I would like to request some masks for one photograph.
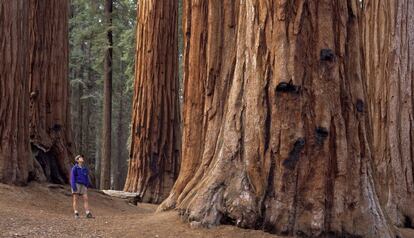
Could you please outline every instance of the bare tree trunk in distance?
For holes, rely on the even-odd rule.
[[[107,30],[107,39],[108,47],[106,51],[104,66],[104,91],[103,120],[102,141],[103,139],[102,147],[101,164],[100,185],[100,189],[110,189],[111,178],[111,130],[112,126],[111,122],[112,112],[112,47],[113,43],[112,38],[112,12],[113,4],[112,0],[105,0],[105,14]]]
[[[372,130],[374,162],[378,177],[378,185],[380,192],[380,199],[393,223],[399,226],[414,227],[414,176],[413,172],[414,160],[414,100],[414,17],[414,5],[411,1],[395,0],[371,0],[364,1],[365,15],[363,22],[364,36],[365,69],[369,103],[369,108]]]
[[[211,1],[205,0],[195,1],[185,0],[184,7],[185,53],[182,163],[179,177],[166,201],[159,207],[159,211],[174,208],[179,209],[184,219],[195,224],[206,226],[228,223],[247,228],[260,228],[276,234],[312,237],[342,236],[395,238],[394,232],[380,205],[374,183],[371,154],[368,137],[369,131],[368,114],[363,110],[366,100],[362,76],[360,34],[358,22],[360,12],[358,0],[340,1],[267,1],[247,0]]]
[[[13,1],[0,1],[0,99],[0,182],[21,185],[27,184],[28,179],[28,175],[33,166],[30,156],[29,135],[29,83],[27,79],[29,78],[29,59],[27,55],[29,47],[29,31],[27,24],[29,17],[29,9],[25,0],[17,0]]]
[[[128,174],[124,190],[139,193],[144,202],[158,203],[167,197],[178,174],[179,162],[179,106],[178,51],[178,32],[177,28],[178,6],[178,1],[160,1],[151,0],[140,2],[137,23],[137,42],[135,83],[134,88],[132,138]]]
[[[119,107],[118,116],[117,121],[118,119],[117,134],[117,154],[114,159],[113,170],[112,174],[113,180],[113,189],[118,190],[122,189],[120,186],[120,160],[124,158],[122,158],[123,153],[122,152],[125,145],[123,139],[122,141],[123,135],[123,122],[122,118],[123,114],[123,95],[122,91],[123,89],[124,88],[120,87],[121,92],[120,93]]]
[[[119,102],[117,116],[116,121],[117,119],[116,135],[117,139],[115,143],[116,143],[116,152],[115,150],[116,155],[111,159],[113,159],[111,169],[112,184],[111,187],[116,190],[122,189],[120,183],[121,185],[120,177],[121,179],[120,168],[120,161],[124,159],[122,153],[125,148],[125,144],[123,132],[123,113],[124,109],[123,105],[124,101],[124,83],[123,85],[124,79],[123,75],[120,75],[120,83],[118,87],[119,98]],[[124,72],[123,66],[123,62],[121,60],[120,65],[120,72]]]

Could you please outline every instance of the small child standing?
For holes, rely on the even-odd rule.
[[[88,175],[89,173],[88,169],[84,164],[84,156],[82,155],[78,155],[75,159],[75,164],[72,169],[71,172],[71,184],[73,199],[73,207],[76,220],[78,217],[79,219],[79,214],[77,210],[77,204],[78,196],[82,196],[83,198],[84,203],[84,207],[86,214],[86,218],[93,218],[93,217],[89,209],[87,190],[87,189],[89,185],[89,179]]]

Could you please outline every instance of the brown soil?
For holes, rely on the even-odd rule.
[[[259,231],[242,229],[231,226],[221,226],[209,229],[193,228],[181,221],[176,212],[154,213],[156,206],[142,203],[137,206],[131,205],[125,200],[110,197],[95,190],[90,190],[89,194],[91,206],[95,219],[87,219],[83,216],[79,219],[74,219],[71,206],[71,195],[69,186],[62,187],[44,184],[32,183],[25,187],[17,187],[0,184],[0,237],[102,237],[122,237],[155,238],[173,237],[190,238],[204,237],[209,238],[217,237],[266,238],[277,238],[281,237]],[[414,229],[399,229],[403,238],[414,238]]]
[[[278,237],[261,231],[239,229],[233,226],[220,226],[212,229],[192,228],[180,220],[176,212],[154,213],[156,206],[148,204],[140,204],[136,206],[129,204],[124,200],[110,197],[95,190],[90,190],[89,194],[91,206],[95,219],[87,219],[83,216],[79,219],[74,219],[71,207],[71,196],[69,187],[50,186],[43,184],[32,183],[25,187],[17,187],[0,184],[0,237],[130,237],[149,238],[178,237],[182,238],[191,237],[253,237],[257,238]]]

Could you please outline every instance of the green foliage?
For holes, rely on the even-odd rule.
[[[123,78],[125,86],[123,89],[131,94],[133,93],[134,72],[135,60],[136,24],[137,12],[136,5],[137,7],[136,0],[118,0],[114,2],[114,15],[117,17],[114,17],[113,22],[114,27],[113,31],[114,43],[114,58],[118,59],[119,64],[114,66],[116,71],[123,75],[119,78]]]
[[[104,6],[104,0],[71,0],[69,33],[70,55],[69,75],[72,94],[71,100],[72,122],[77,152],[84,154],[89,158],[91,168],[95,167],[96,163],[99,159],[102,119],[103,79],[105,50],[109,47],[107,42],[106,35],[108,29],[105,23]],[[113,42],[113,57],[112,61],[113,71],[113,89],[112,124],[113,158],[122,154],[121,168],[126,168],[130,140],[130,126],[134,77],[136,37],[137,0],[113,0],[112,28]],[[182,0],[179,0],[179,30],[179,56],[180,100],[182,100],[183,60],[182,4]],[[118,140],[123,142],[122,148],[118,148]]]
[[[105,51],[109,46],[106,39],[107,29],[104,12],[104,1],[98,0],[72,0],[70,8],[69,34],[70,56],[69,75],[72,94],[71,104],[73,128],[77,150],[77,153],[82,153],[91,159],[93,167],[95,158],[99,158],[100,144],[100,134],[102,122],[102,109],[104,61]],[[124,148],[113,148],[122,150],[127,158],[126,141],[128,137],[131,111],[132,91],[134,78],[136,17],[137,0],[113,0],[112,28],[113,42],[113,57],[112,61],[113,69],[113,105],[112,110],[113,120],[113,136],[117,135],[117,124],[124,123],[125,144]],[[122,97],[122,111],[120,114],[121,102]],[[114,142],[120,138],[113,138]]]

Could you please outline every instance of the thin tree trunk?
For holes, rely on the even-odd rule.
[[[119,185],[121,189],[124,188],[128,171],[128,164],[129,152],[127,148],[129,137],[130,132],[131,134],[130,127],[131,120],[130,117],[131,115],[129,110],[126,109],[131,108],[129,100],[122,100],[122,111],[121,118],[122,118],[119,122],[121,126],[121,128],[120,132],[122,133],[122,137],[120,138],[122,142],[123,143],[118,146],[122,146],[120,152],[119,150],[121,160],[119,162]],[[129,97],[129,94],[124,92],[124,97]]]
[[[168,199],[160,206],[159,210],[177,207],[186,221],[206,226],[222,223],[231,223],[248,228],[262,228],[272,233],[312,237],[323,237],[328,236],[395,237],[378,201],[371,168],[372,157],[369,148],[367,115],[363,109],[366,100],[362,77],[358,22],[359,15],[358,0],[342,1],[258,1],[254,0],[210,1],[188,1],[184,2],[185,58],[184,126],[182,164],[179,177]]]
[[[139,193],[143,201],[157,203],[166,198],[178,174],[179,156],[177,145],[179,145],[179,115],[178,92],[179,88],[178,71],[178,36],[177,27],[178,1],[160,1],[151,0],[140,2],[137,23],[137,48],[135,82],[134,86],[132,138],[128,174],[124,190]]]
[[[77,124],[78,138],[77,136],[78,145],[77,150],[78,148],[79,153],[84,153],[84,137],[83,118],[83,108],[84,106],[82,101],[83,93],[83,87],[82,83],[78,83],[78,95],[77,100],[78,98],[77,111]],[[83,71],[82,73],[83,67],[81,67],[81,73],[80,71],[81,79],[83,76]]]
[[[95,182],[96,188],[100,188],[101,180],[100,182],[101,168],[101,157],[102,159],[100,152],[100,146],[101,136],[99,132],[98,131],[98,136],[95,137],[95,149],[96,153],[95,156],[95,172],[96,178]]]
[[[109,189],[111,184],[111,130],[112,126],[111,122],[112,112],[112,44],[113,46],[112,37],[112,12],[113,4],[112,0],[105,0],[105,14],[107,30],[107,49],[105,54],[104,71],[104,93],[103,124],[102,141],[103,139],[102,148],[101,166],[100,183],[100,189]]]
[[[364,31],[365,67],[369,102],[370,116],[372,123],[373,152],[375,165],[378,175],[378,186],[381,191],[381,201],[393,223],[399,226],[414,227],[414,175],[413,171],[414,161],[414,64],[414,17],[414,5],[411,1],[399,0],[370,0],[364,2],[366,11],[363,23]]]
[[[119,88],[119,104],[118,113],[117,140],[117,157],[116,155],[114,159],[113,178],[113,188],[117,190],[122,189],[120,186],[121,181],[120,180],[120,162],[122,158],[123,160],[123,151],[125,146],[125,142],[123,139],[123,107],[123,99],[124,95],[123,92],[123,88],[121,85]],[[123,72],[122,67],[122,62],[121,65],[121,72]],[[123,78],[121,75],[121,82],[123,82]]]
[[[120,165],[122,160],[124,159],[123,154],[123,150],[125,150],[125,146],[124,133],[123,119],[124,109],[124,81],[125,79],[122,73],[121,73],[120,78],[120,82],[118,88],[119,96],[118,94],[119,99],[119,103],[117,115],[117,124],[116,131],[117,136],[116,145],[116,155],[113,159],[112,174],[112,185],[113,189],[118,190],[122,189],[121,186],[122,181],[121,180]],[[120,64],[120,72],[125,72],[124,71],[123,62],[121,59]],[[122,54],[121,57],[122,59]]]
[[[88,79],[87,84],[87,90],[88,98],[86,101],[86,113],[85,140],[86,144],[85,153],[90,169],[94,170],[96,168],[96,164],[95,155],[97,151],[95,147],[98,129],[96,121],[100,118],[97,116],[96,109],[94,106],[95,100],[92,96],[96,87],[96,82],[95,76],[92,69],[92,44],[89,40],[88,44],[87,63],[88,61],[87,76]],[[98,174],[94,173],[91,173],[91,180],[96,187],[98,187],[96,183],[98,179]]]
[[[30,158],[29,145],[29,83],[27,79],[29,78],[29,58],[26,56],[29,49],[29,31],[27,24],[29,17],[29,11],[25,0],[16,0],[12,1],[0,1],[0,57],[2,58],[0,62],[0,173],[0,183],[27,184],[29,172],[32,168],[33,164]]]

